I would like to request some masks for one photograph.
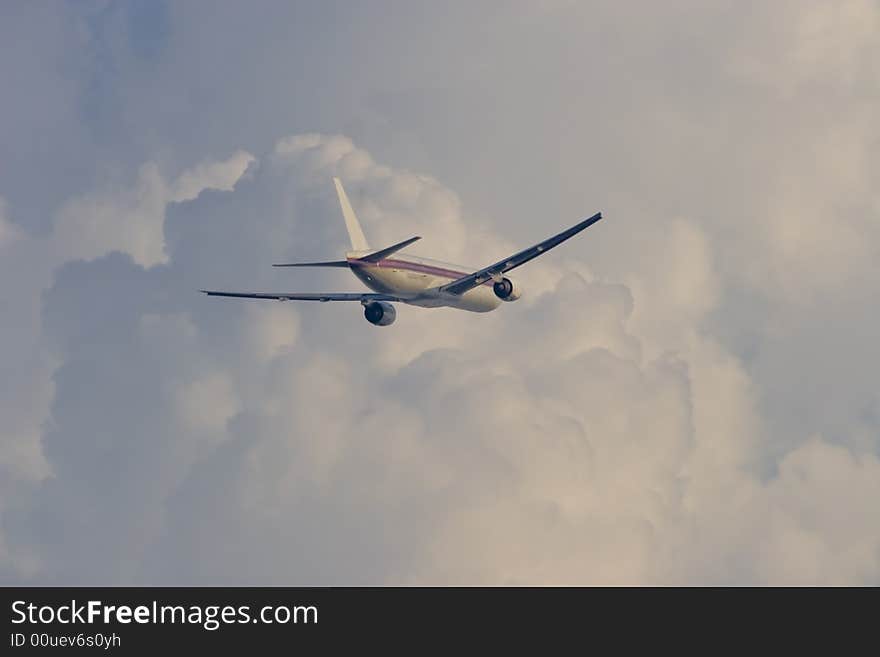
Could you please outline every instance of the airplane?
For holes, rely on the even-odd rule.
[[[374,292],[321,293],[266,293],[201,290],[205,295],[254,299],[318,301],[356,301],[362,304],[366,321],[377,326],[388,326],[396,320],[396,311],[393,302],[428,308],[449,307],[480,313],[494,310],[504,302],[514,302],[522,296],[522,288],[516,280],[505,275],[509,271],[526,263],[574,236],[600,220],[602,215],[597,213],[556,235],[500,261],[478,270],[427,258],[400,254],[401,250],[420,239],[416,236],[379,250],[371,249],[340,180],[333,178],[352,248],[345,255],[345,260],[275,264],[274,267],[320,267],[347,268]]]

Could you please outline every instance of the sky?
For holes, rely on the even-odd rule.
[[[0,12],[0,583],[40,585],[515,585],[519,584],[880,585],[880,389],[876,338],[880,331],[880,5],[876,0],[596,2],[261,2],[3,2]],[[370,327],[357,304],[261,303],[203,297],[198,289],[359,291],[362,285],[343,270],[273,270],[271,262],[340,258],[348,244],[331,177],[341,177],[372,245],[423,235],[410,252],[481,267],[600,211],[606,220],[517,272],[525,296],[487,315],[401,306],[393,327]]]

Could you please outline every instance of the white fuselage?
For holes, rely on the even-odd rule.
[[[447,306],[475,312],[486,312],[496,309],[501,303],[501,299],[494,293],[492,280],[477,286],[461,295],[442,293],[438,288],[471,273],[476,269],[425,258],[397,253],[379,262],[369,262],[358,258],[370,252],[353,251],[345,254],[351,271],[373,291],[398,296],[407,304],[424,307],[436,307]]]

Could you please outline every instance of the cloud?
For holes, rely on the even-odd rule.
[[[369,238],[380,230],[405,235],[408,213],[420,207],[423,225],[446,224],[453,235],[466,232],[457,196],[432,179],[378,164],[346,138],[311,134],[280,140],[273,153],[228,191],[208,191],[176,204],[166,219],[167,264],[145,269],[120,252],[63,266],[45,297],[43,324],[60,357],[50,423],[42,442],[53,473],[5,514],[11,553],[32,555],[27,569],[7,558],[14,581],[117,583],[722,583],[869,582],[877,578],[880,529],[865,506],[879,480],[875,456],[858,456],[817,436],[782,459],[778,474],[764,480],[757,468],[764,429],[753,383],[738,358],[696,328],[717,303],[717,265],[699,228],[679,218],[656,256],[626,284],[558,270],[554,289],[485,317],[403,307],[392,330],[367,327],[356,305],[298,306],[221,301],[196,296],[197,280],[278,286],[291,275],[267,267],[273,259],[307,250],[333,255],[346,241],[329,177],[345,173]],[[830,491],[838,508],[863,509],[851,516],[806,510]],[[670,308],[674,323],[657,320]]]
[[[839,583],[854,585],[866,582],[877,582],[880,577],[880,564],[878,560],[878,538],[873,501],[880,492],[880,461],[873,455],[855,456],[844,448],[815,439],[787,455],[781,463],[779,477],[768,486],[769,510],[765,517],[766,531],[765,538],[758,541],[758,576],[785,584],[794,584],[807,581],[828,585]]]
[[[255,159],[249,152],[239,150],[226,160],[222,161],[205,161],[193,168],[184,171],[174,182],[169,196],[171,201],[176,202],[188,201],[197,198],[200,193],[206,189],[230,191]]]
[[[41,425],[45,419],[52,392],[50,374],[52,365],[50,357],[39,350],[40,334],[39,322],[40,306],[39,291],[49,283],[48,273],[42,262],[45,255],[45,246],[29,235],[10,216],[5,198],[0,197],[0,275],[4,314],[3,339],[0,343],[0,363],[7,374],[0,382],[0,415],[4,419],[0,426],[0,467],[10,479],[33,479],[44,475],[47,467],[40,448]]]
[[[53,229],[53,247],[60,263],[75,259],[93,259],[114,251],[126,252],[140,265],[148,267],[167,262],[164,235],[165,210],[169,203],[193,200],[205,189],[230,190],[254,159],[249,153],[238,151],[225,161],[206,161],[182,173],[171,183],[166,182],[155,163],[149,161],[140,168],[135,186],[131,189],[124,187],[78,198],[68,201],[60,210]]]
[[[381,4],[344,13],[290,6],[150,8],[20,8],[0,28],[12,57],[0,65],[0,86],[26,90],[7,104],[0,131],[6,150],[0,217],[0,297],[6,304],[0,370],[13,373],[0,388],[0,580],[39,583],[575,583],[877,583],[878,525],[871,516],[880,450],[880,401],[873,355],[880,326],[877,168],[877,6],[863,0],[786,2],[750,7],[678,1],[636,12],[618,3],[557,2],[488,8],[433,6],[410,12]],[[338,257],[348,246],[331,183],[341,175],[372,244],[424,236],[411,250],[472,266],[495,260],[601,209],[606,219],[579,238],[520,270],[527,296],[486,316],[402,307],[396,325],[383,331],[366,325],[358,305],[261,304],[201,298],[198,288],[347,290],[359,285],[343,271],[275,271],[272,261]],[[243,47],[229,49],[228,33],[234,29]]]
[[[0,196],[0,248],[6,248],[19,241],[23,236],[21,231],[15,224],[11,222],[7,216],[8,208],[7,202]]]

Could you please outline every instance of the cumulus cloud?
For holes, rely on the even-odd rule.
[[[438,223],[466,235],[458,197],[432,179],[380,165],[346,138],[309,134],[283,139],[251,174],[226,191],[209,191],[176,205],[167,217],[168,264],[143,270],[131,256],[115,253],[62,267],[46,296],[43,324],[62,361],[43,445],[53,474],[6,514],[13,549],[32,556],[28,568],[7,562],[17,582],[428,583],[875,582],[880,529],[866,505],[878,480],[876,457],[854,455],[817,437],[782,460],[778,473],[765,481],[755,467],[763,428],[753,383],[734,354],[693,328],[717,303],[716,264],[698,227],[678,219],[652,265],[628,284],[561,270],[552,290],[484,317],[402,307],[397,324],[387,331],[367,326],[356,303],[313,307],[221,301],[196,296],[199,283],[211,282],[300,287],[299,277],[267,267],[274,258],[316,250],[331,257],[346,245],[330,177],[348,174],[351,196],[364,211],[366,234],[406,235],[414,207],[426,228]],[[833,491],[834,504],[860,514],[806,513],[807,503]],[[452,240],[438,245],[457,257],[469,247]],[[656,320],[665,305],[673,310],[674,324]],[[611,224],[599,224],[592,238],[600,241]]]
[[[238,151],[225,161],[207,161],[183,172],[170,183],[163,178],[156,163],[149,162],[141,166],[133,189],[126,186],[69,200],[60,210],[54,225],[52,239],[59,263],[75,259],[93,259],[115,250],[129,254],[137,264],[148,267],[167,262],[164,235],[165,210],[169,203],[193,200],[205,189],[230,190],[254,159],[249,153]]]
[[[7,217],[8,207],[7,202],[0,196],[0,248],[8,247],[22,238],[22,231]]]
[[[249,165],[254,161],[254,157],[248,152],[239,150],[227,159],[223,161],[204,161],[193,168],[186,170],[178,176],[171,187],[169,199],[174,202],[181,202],[195,199],[203,190],[208,189],[230,191],[245,172]]]
[[[0,467],[11,480],[20,479],[30,480],[45,475],[47,467],[40,448],[41,425],[45,419],[52,389],[49,377],[52,365],[51,358],[40,350],[40,291],[49,284],[48,272],[42,261],[45,256],[45,246],[27,234],[11,217],[6,201],[0,196],[0,285],[4,322],[3,339],[0,343],[0,365],[6,374],[0,381],[0,434]]]

